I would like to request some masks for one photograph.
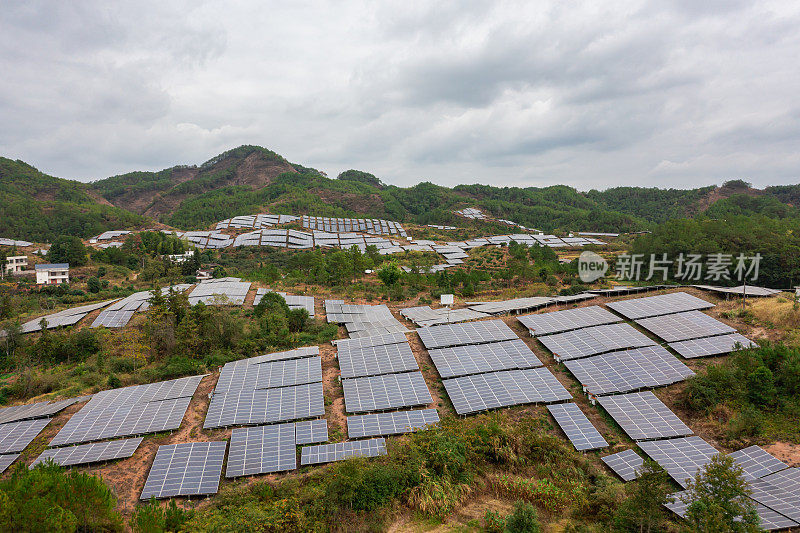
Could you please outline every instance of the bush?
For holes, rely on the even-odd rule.
[[[531,504],[519,501],[514,504],[514,511],[505,519],[505,531],[509,533],[538,533],[540,529],[537,513]]]
[[[116,376],[116,375],[112,374],[108,376],[107,385],[108,389],[113,389],[118,388],[122,386],[121,380]]]
[[[59,466],[48,460],[29,470],[24,464],[18,464],[13,470],[10,478],[0,481],[0,530],[32,533],[56,531],[68,532],[75,531],[123,531],[122,519],[115,509],[116,499],[109,487],[104,484],[101,478],[73,470],[66,472]]]

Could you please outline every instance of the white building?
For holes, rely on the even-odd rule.
[[[6,258],[5,273],[7,274],[11,274],[23,271],[28,264],[28,260],[27,256],[23,255],[24,256],[10,256]]]
[[[194,250],[189,250],[182,254],[167,255],[168,258],[173,262],[177,263],[181,263],[190,260],[194,255]]]
[[[37,284],[47,285],[52,284],[69,283],[69,264],[64,263],[62,264],[39,264],[35,265],[36,277]]]

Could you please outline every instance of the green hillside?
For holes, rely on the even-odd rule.
[[[50,176],[23,162],[0,157],[0,235],[39,242],[54,240],[59,235],[71,235],[86,237],[111,229],[118,229],[138,226],[145,222],[144,217],[101,202],[93,198],[88,187],[82,183]]]

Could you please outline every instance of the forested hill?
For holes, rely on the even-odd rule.
[[[44,175],[25,163],[3,159],[0,176],[4,194],[0,201],[4,214],[0,227],[0,235],[37,240],[52,239],[54,231],[87,237],[106,229],[124,229],[151,219],[182,229],[205,229],[217,221],[234,216],[262,212],[327,216],[363,216],[390,219],[408,223],[464,225],[464,220],[453,212],[467,206],[478,207],[494,218],[506,219],[544,231],[586,231],[625,232],[651,229],[669,219],[702,217],[722,219],[737,215],[761,215],[776,219],[800,218],[796,205],[800,198],[800,186],[779,186],[757,191],[738,179],[720,186],[686,190],[630,187],[582,192],[564,185],[539,188],[497,187],[485,185],[459,185],[452,189],[425,182],[406,188],[388,185],[369,172],[350,170],[333,179],[321,172],[289,161],[272,151],[256,146],[241,146],[217,156],[200,165],[178,166],[157,172],[134,172],[105,179],[88,185]]]
[[[112,229],[127,227],[138,227],[146,221],[143,217],[112,205],[98,196],[84,183],[52,177],[23,162],[0,157],[0,236],[10,238],[42,242],[54,240],[57,236],[67,234],[71,235],[88,236]]]

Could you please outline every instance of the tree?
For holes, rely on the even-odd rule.
[[[775,402],[776,394],[775,381],[772,371],[763,364],[757,368],[748,376],[747,383],[747,389],[748,399],[755,405],[763,407],[771,405]]]
[[[52,263],[67,263],[73,267],[86,265],[88,259],[87,250],[80,238],[72,236],[61,236],[56,239],[51,246],[47,254],[48,260]]]
[[[381,269],[377,273],[378,278],[382,281],[384,285],[388,287],[393,285],[398,282],[402,275],[402,271],[395,265],[390,265]]]
[[[648,458],[644,462],[637,479],[626,487],[627,498],[620,507],[615,517],[616,527],[624,531],[637,531],[641,533],[656,531],[661,531],[664,520],[663,505],[669,501],[671,488],[669,475],[656,462]]]
[[[717,533],[721,532],[746,533],[761,531],[754,502],[749,498],[750,490],[741,467],[731,457],[717,454],[713,457],[709,463],[697,473],[694,479],[688,481],[688,487],[680,500],[687,505],[686,517],[687,531],[694,533]]]
[[[101,285],[100,281],[98,277],[90,277],[87,281],[87,287],[90,292],[94,293],[98,293],[101,289]]]

